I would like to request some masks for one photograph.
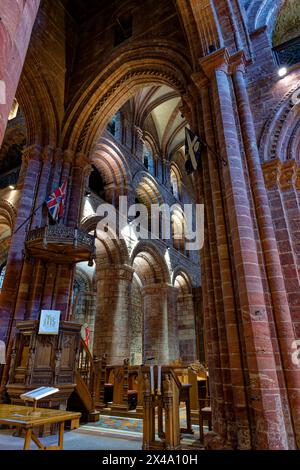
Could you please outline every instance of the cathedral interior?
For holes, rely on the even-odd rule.
[[[181,449],[193,445],[201,449],[300,450],[300,1],[292,0],[0,0],[0,449],[8,449],[11,432],[5,424],[6,406],[23,407],[22,395],[40,387],[57,387],[60,391],[37,404],[50,412],[73,412],[68,431],[80,437],[80,430],[111,428],[123,435],[121,449],[132,441],[117,423],[136,423],[137,449]],[[200,157],[192,171],[187,171],[187,134],[199,139]],[[52,315],[48,328],[59,311],[57,333],[41,331],[42,311]],[[47,439],[58,432],[47,420],[31,433]],[[192,249],[188,236],[188,222],[203,236],[202,244]],[[188,221],[186,207],[204,207],[201,227],[194,212]],[[114,230],[103,223],[111,207],[118,221]],[[122,200],[140,209],[122,219]],[[146,221],[136,229],[142,207],[148,209]],[[164,205],[171,209],[166,223],[164,213],[151,210]],[[169,237],[162,236],[162,224],[169,225]],[[24,449],[29,447],[30,435],[26,430]]]

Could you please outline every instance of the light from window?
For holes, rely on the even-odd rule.
[[[0,271],[0,289],[2,289],[4,279],[6,270],[6,264],[5,264],[1,266]]]

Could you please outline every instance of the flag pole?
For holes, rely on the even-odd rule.
[[[32,211],[28,217],[23,222],[13,233],[13,235],[17,233],[26,223],[30,219],[31,219],[34,214],[42,207],[45,201],[43,201],[43,203],[38,206],[34,211]]]
[[[201,137],[197,136],[200,142],[206,147],[207,147],[210,152],[213,153],[224,166],[227,166],[227,162],[225,161],[223,157],[222,157],[212,149],[208,143],[204,140]]]

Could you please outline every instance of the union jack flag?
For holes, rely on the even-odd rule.
[[[66,195],[67,183],[66,181],[52,193],[49,195],[46,201],[47,206],[49,211],[52,218],[55,222],[57,221],[60,216],[60,219],[63,215]]]

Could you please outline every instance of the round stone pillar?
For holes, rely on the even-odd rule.
[[[111,265],[101,266],[97,266],[97,305],[94,335],[94,346],[93,351],[95,355],[100,356],[105,353],[107,354],[107,362],[110,364],[123,364],[123,360],[129,357],[129,321],[131,305],[131,287],[134,270],[130,266],[124,265]]]
[[[253,421],[252,436],[252,444],[255,449],[288,449],[288,443],[287,430],[283,425],[285,418],[279,385],[265,295],[256,237],[255,228],[256,221],[251,210],[250,189],[240,148],[240,143],[236,121],[229,66],[229,55],[225,48],[201,60],[202,67],[206,74],[211,79],[213,106],[216,118],[216,127],[221,156],[225,164],[222,169],[222,174],[225,200],[228,211],[228,229],[231,233],[233,261],[236,269],[237,286],[245,352],[247,360],[247,372],[249,379],[249,395]],[[268,431],[272,428],[272,434]]]
[[[152,357],[155,358],[147,363],[154,362],[160,364],[167,364],[171,361],[179,359],[179,351],[177,325],[177,313],[176,304],[178,291],[175,287],[164,284],[153,284],[145,286],[142,290],[142,294],[144,311],[144,336],[143,353],[144,361],[148,358]]]
[[[284,277],[275,236],[274,228],[260,161],[259,153],[256,142],[256,137],[253,119],[247,90],[244,78],[244,66],[242,60],[237,66],[233,75],[233,80],[237,101],[249,173],[257,217],[259,230],[260,231],[270,289],[273,302],[274,317],[277,328],[277,334],[281,351],[281,357],[290,406],[291,415],[293,420],[293,426],[298,450],[300,447],[300,370],[298,365],[293,363],[291,351],[291,346],[297,338],[294,329],[286,290],[284,282]]]
[[[196,344],[195,323],[194,304],[193,299],[193,295],[189,293],[179,294],[177,301],[177,312],[178,334],[179,350],[180,358],[185,362],[190,363],[196,361]]]
[[[32,212],[38,192],[39,177],[41,168],[42,158],[42,149],[39,145],[34,145],[26,148],[23,154],[23,174],[24,180],[13,233],[7,262],[6,273],[1,291],[1,297],[0,308],[1,312],[0,325],[0,339],[2,339],[8,344],[9,339],[13,330],[13,321],[23,320],[25,315],[26,307],[27,290],[30,283],[30,268],[28,264],[24,270],[24,258],[23,253],[26,236],[26,230],[29,225]]]
[[[84,198],[84,192],[86,185],[87,179],[91,171],[91,167],[87,158],[84,154],[80,153],[75,156],[75,161],[73,164],[71,180],[71,184],[69,190],[68,212],[67,223],[68,226],[75,227],[79,225],[79,221],[82,209],[82,206]]]

